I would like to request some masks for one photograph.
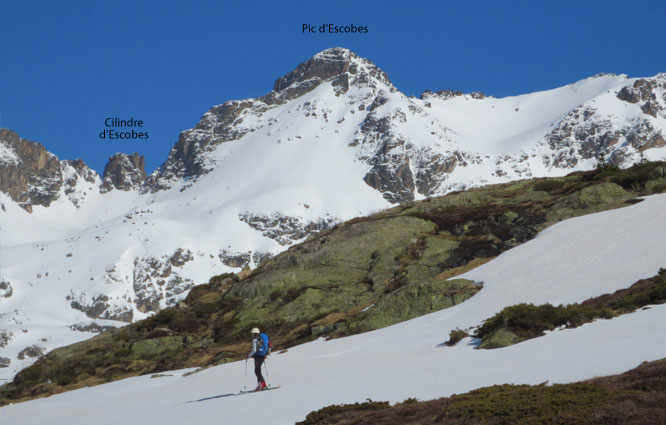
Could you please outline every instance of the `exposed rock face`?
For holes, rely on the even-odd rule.
[[[5,330],[0,330],[0,348],[5,347],[10,340],[12,339],[13,335],[13,333]]]
[[[74,176],[68,176],[65,180],[65,184],[70,187],[75,186],[78,177],[80,177],[84,180],[90,183],[95,183],[97,175],[94,171],[89,168],[82,159],[77,159],[73,160],[64,160],[63,163],[74,169],[76,173]]]
[[[626,135],[627,142],[639,151],[666,146],[666,142],[662,133],[654,128],[649,121],[644,121],[629,130]]]
[[[32,358],[39,357],[45,352],[44,348],[36,345],[32,345],[32,346],[27,347],[19,352],[17,356],[18,360],[24,360],[26,356]]]
[[[169,188],[175,179],[191,179],[210,172],[214,165],[206,159],[205,153],[212,151],[213,147],[220,143],[239,139],[252,129],[239,126],[243,122],[242,112],[251,107],[265,110],[265,105],[257,105],[251,100],[244,101],[231,101],[214,107],[204,114],[199,123],[192,129],[184,131],[180,134],[177,142],[171,150],[165,163],[148,178],[148,185],[152,191]]]
[[[579,107],[570,112],[559,124],[556,128],[546,135],[545,139],[553,153],[548,161],[549,165],[564,168],[575,166],[580,158],[589,158],[598,157],[601,152],[606,152],[608,148],[618,143],[621,133],[615,129],[611,121],[606,119],[602,120],[592,119],[595,115],[596,109]]]
[[[0,297],[4,298],[8,298],[12,296],[13,292],[13,289],[10,282],[4,281],[0,281]]]
[[[108,296],[103,294],[93,296],[89,296],[83,292],[73,292],[67,298],[70,302],[71,308],[78,310],[86,314],[86,316],[92,319],[100,319],[115,320],[130,323],[133,319],[133,311],[128,305],[124,305],[112,302]]]
[[[410,201],[414,199],[414,177],[411,171],[410,161],[404,150],[404,140],[386,140],[382,145],[379,153],[370,160],[370,164],[374,167],[364,176],[364,181],[370,186],[382,192],[383,197],[390,202],[395,203]]]
[[[261,231],[263,235],[275,240],[282,245],[287,246],[312,234],[332,228],[339,220],[332,217],[323,218],[313,222],[305,222],[299,217],[292,217],[274,213],[269,216],[268,215],[246,212],[239,215],[239,219],[255,229]]]
[[[20,138],[17,133],[10,130],[0,129],[0,142],[14,154],[10,161],[5,160],[0,169],[0,190],[6,193],[15,201],[29,212],[33,204],[47,206],[57,198],[63,181],[60,171],[60,162],[55,155],[49,153],[43,145]]]
[[[417,171],[416,178],[417,188],[418,192],[427,196],[431,196],[437,192],[437,190],[448,176],[456,167],[458,160],[456,155],[447,156],[437,153],[428,152],[423,154],[416,164]]]
[[[100,191],[104,193],[114,189],[122,190],[126,191],[139,188],[146,181],[145,161],[144,156],[134,153],[129,155],[122,153],[117,153],[111,157],[105,167],[103,177],[103,182]]]
[[[596,109],[588,105],[578,107],[565,116],[552,131],[545,136],[545,140],[551,151],[544,159],[545,165],[566,168],[575,166],[580,160],[604,157],[610,162],[619,165],[624,164],[627,159],[627,151],[621,147],[628,145],[640,152],[653,148],[661,147],[666,145],[664,134],[652,124],[650,117],[632,119],[620,125],[613,120],[613,116],[599,116]],[[633,86],[626,86],[618,93],[617,97],[630,103],[638,103],[641,99],[653,96],[647,89],[659,86],[655,81],[638,80]]]
[[[643,79],[639,79],[631,86],[625,86],[618,92],[617,97],[622,100],[632,103],[637,103],[640,101],[646,101],[655,98],[653,91],[656,85],[656,81],[650,81]]]
[[[440,90],[436,92],[429,90],[424,91],[419,98],[422,99],[426,99],[434,97],[437,97],[445,100],[453,98],[467,95],[474,99],[483,99],[487,96],[482,92],[477,91],[466,94],[459,90],[452,90],[446,89],[444,90]]]
[[[9,366],[11,363],[11,359],[10,359],[6,357],[0,357],[0,368],[4,368],[9,367]]]
[[[640,107],[643,112],[656,118],[659,114],[666,118],[665,108],[659,103],[657,91],[660,89],[666,89],[666,79],[663,73],[655,79],[640,79],[635,81],[633,85],[623,87],[617,94],[618,99],[634,104],[641,103]]]
[[[252,256],[252,260],[257,267],[261,265],[266,261],[273,257],[274,255],[273,253],[267,252],[255,251]]]
[[[181,277],[179,269],[194,258],[191,251],[179,249],[171,256],[137,258],[134,262],[133,282],[134,294],[134,303],[139,311],[144,312],[157,311],[161,308],[174,305],[179,301],[194,284],[193,280]]]
[[[56,156],[46,150],[43,145],[21,138],[13,131],[0,128],[0,190],[8,195],[23,208],[31,213],[33,205],[48,206],[60,196],[62,190],[77,207],[83,193],[78,193],[77,186],[79,182],[95,183],[97,175],[81,159],[75,160],[60,161]]]
[[[295,83],[299,83],[313,79],[323,80],[343,73],[349,71],[350,59],[351,52],[345,49],[339,48],[333,48],[319,54],[297,66],[295,69],[284,76],[276,80],[274,86],[274,91],[278,92],[287,88]]]
[[[407,108],[388,108],[384,106],[388,101],[388,94],[380,90],[368,108],[370,112],[363,122],[354,142],[348,146],[358,147],[357,159],[372,166],[363,179],[365,183],[382,193],[385,199],[393,203],[408,202],[413,200],[416,192],[426,196],[436,196],[440,192],[444,182],[458,165],[465,166],[469,163],[462,158],[469,157],[465,153],[449,150],[446,146],[448,129],[436,123],[437,119],[432,117],[431,122],[441,134],[431,131],[432,142],[430,146],[417,147],[411,141],[412,135],[404,132],[399,128],[400,124],[407,123],[412,119],[431,118],[425,110],[411,100]]]
[[[390,85],[389,77],[382,71],[370,62],[357,56],[352,52],[343,48],[331,48],[319,53],[310,59],[300,64],[292,71],[275,81],[273,94],[280,94],[279,99],[284,100],[290,100],[300,96],[312,90],[325,81],[331,81],[336,90],[336,94],[345,94],[349,88],[350,84],[366,83],[374,79]],[[361,62],[364,66],[364,71],[360,70],[355,61]]]
[[[223,264],[233,268],[242,268],[249,265],[252,257],[252,252],[233,252],[226,250],[222,250],[218,255]]]
[[[82,159],[60,161],[55,155],[47,151],[43,145],[21,138],[13,131],[0,128],[0,190],[8,195],[23,208],[31,212],[34,205],[48,206],[64,194],[77,208],[91,190],[95,190],[100,181],[97,173],[89,168]],[[136,153],[129,155],[120,153],[111,157],[105,168],[104,179],[99,190],[103,193],[113,189],[128,190],[139,188],[146,181],[145,162],[144,157]]]
[[[88,323],[80,323],[68,326],[70,329],[81,332],[88,332],[99,333],[104,332],[115,329],[117,328],[115,326],[101,325],[95,322],[90,322]]]
[[[368,146],[376,144],[375,150],[367,162],[373,166],[364,177],[364,181],[370,186],[381,192],[384,198],[393,203],[413,200],[414,186],[414,177],[411,171],[409,156],[405,148],[405,139],[393,133],[391,125],[392,120],[391,116],[378,117],[376,113],[372,112],[366,118],[361,127],[361,132],[363,136],[362,144]]]

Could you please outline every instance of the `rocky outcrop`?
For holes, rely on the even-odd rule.
[[[71,291],[73,292],[65,298],[70,302],[71,308],[85,313],[88,318],[95,319],[100,319],[113,320],[131,323],[134,315],[132,308],[126,304],[114,302],[109,296],[102,294],[89,296],[84,292]]]
[[[70,302],[71,308],[84,312],[88,317],[93,318],[98,318],[110,305],[106,302],[110,299],[105,295],[99,295],[92,298],[91,302],[85,304],[80,301],[81,300],[75,299]]]
[[[244,212],[239,215],[239,219],[260,232],[267,237],[273,239],[283,246],[291,245],[296,241],[301,240],[310,235],[332,228],[339,220],[332,217],[328,217],[322,218],[316,221],[308,222],[299,217],[292,217],[276,213],[268,215],[258,213]]]
[[[86,182],[91,185],[96,182],[97,174],[86,165],[82,159],[60,161],[55,155],[47,151],[44,145],[21,138],[13,131],[6,129],[0,129],[0,190],[8,195],[23,208],[31,212],[34,205],[48,206],[64,193],[74,205],[78,206],[85,193],[77,189],[81,183]]]
[[[425,114],[422,108],[411,104],[408,110],[396,109],[382,112],[378,108],[386,102],[385,94],[380,92],[369,107],[370,112],[363,122],[357,136],[356,142],[349,146],[358,147],[358,159],[372,166],[363,179],[365,183],[382,193],[383,197],[391,203],[408,202],[414,200],[416,192],[426,196],[439,195],[445,181],[458,165],[465,167],[468,163],[460,159],[465,155],[457,152],[447,152],[436,143],[431,147],[418,148],[409,142],[409,135],[400,133],[394,124],[407,122],[410,116],[416,116]]]
[[[274,91],[279,92],[297,83],[301,83],[308,80],[316,79],[320,81],[349,71],[350,63],[351,51],[343,48],[333,48],[327,50],[300,64],[292,71],[277,79],[274,84]]]
[[[147,187],[153,191],[169,188],[175,180],[186,179],[194,179],[211,171],[214,165],[206,157],[206,153],[212,151],[215,146],[221,143],[238,139],[253,129],[241,126],[244,111],[252,106],[256,110],[265,110],[265,105],[261,102],[255,102],[252,98],[244,101],[230,101],[212,108],[203,115],[199,123],[192,129],[184,131],[180,134],[178,140],[171,150],[167,159],[147,180]]]
[[[5,330],[0,330],[0,348],[5,347],[12,338],[13,337],[13,333]]]
[[[545,136],[545,141],[553,152],[547,161],[548,165],[561,168],[567,168],[574,167],[580,159],[587,159],[597,157],[603,152],[608,152],[612,146],[617,144],[622,134],[617,131],[609,119],[591,119],[595,116],[596,110],[590,107],[578,107],[561,120],[557,127]]]
[[[2,167],[0,167],[0,190],[7,194],[16,202],[30,212],[33,205],[40,205],[47,206],[57,199],[64,180],[60,171],[60,162],[56,156],[48,152],[43,145],[20,138],[17,133],[6,129],[0,129],[0,144],[13,155],[8,158],[4,157]]]
[[[46,350],[42,347],[36,345],[32,345],[32,346],[27,347],[22,350],[18,353],[17,357],[19,360],[23,360],[27,357],[34,358],[42,356]]]
[[[179,270],[188,262],[194,259],[192,251],[179,249],[170,256],[135,258],[134,263],[133,280],[134,298],[133,303],[140,312],[145,313],[158,310],[164,307],[175,305],[187,292],[195,284],[191,279],[183,278]]]
[[[657,83],[652,80],[638,79],[640,80],[635,81],[633,85],[623,87],[617,94],[618,99],[632,103],[637,103],[640,101],[647,101],[656,97],[653,91]]]
[[[654,79],[638,79],[631,85],[623,87],[617,94],[617,98],[623,101],[635,104],[641,103],[640,108],[646,114],[656,118],[659,114],[666,119],[666,108],[659,103],[658,92],[659,89],[666,89],[666,74],[661,74]]]
[[[218,256],[222,263],[229,267],[236,268],[243,268],[249,265],[252,257],[252,252],[233,252],[225,249],[220,252]]]
[[[416,164],[417,172],[415,178],[417,191],[426,196],[431,196],[435,195],[450,173],[454,171],[458,163],[458,159],[456,155],[447,156],[439,153],[429,152],[423,152]]]
[[[11,283],[6,281],[0,281],[0,298],[8,298],[12,296],[13,294],[13,289]]]
[[[87,332],[98,333],[105,332],[118,328],[115,326],[105,325],[101,325],[95,322],[90,322],[88,323],[79,323],[68,326],[72,330],[82,332]]]
[[[443,90],[440,90],[436,92],[429,90],[424,91],[419,97],[420,99],[425,100],[435,97],[445,100],[457,97],[468,96],[474,99],[483,99],[487,96],[483,92],[477,91],[466,94],[459,90],[452,90],[447,89]]]
[[[384,198],[390,202],[395,203],[410,201],[414,199],[414,177],[411,171],[409,156],[404,151],[404,141],[400,140],[392,141],[387,139],[382,145],[378,154],[372,158],[369,162],[372,166],[371,170],[364,176],[364,182],[375,189],[381,192]]]
[[[363,178],[365,183],[382,193],[384,198],[393,203],[410,201],[414,199],[414,177],[411,170],[409,155],[406,148],[406,140],[393,132],[392,123],[394,118],[405,119],[405,114],[401,111],[397,111],[393,114],[380,116],[377,110],[369,113],[360,128],[362,150],[367,151],[370,155],[362,159],[372,167]]]
[[[628,145],[639,151],[665,146],[665,138],[661,131],[653,126],[649,118],[631,120],[620,126],[614,121],[613,116],[599,116],[596,109],[590,106],[580,106],[569,113],[559,122],[555,128],[546,135],[544,139],[550,150],[544,157],[545,165],[562,168],[570,168],[576,166],[580,160],[605,158],[613,164],[626,166],[632,160],[627,156],[626,147]],[[627,101],[640,100],[640,91],[634,90],[632,86],[625,86],[618,96]],[[640,84],[639,88],[646,87]]]
[[[114,189],[126,191],[140,188],[146,180],[145,161],[144,156],[137,153],[130,154],[118,153],[110,158],[104,169],[103,180],[100,190],[100,192],[104,193]]]
[[[648,121],[644,121],[629,130],[626,135],[627,142],[633,147],[640,151],[643,151],[648,149],[666,146],[666,141],[664,140],[664,136],[660,131],[655,129],[653,125]]]

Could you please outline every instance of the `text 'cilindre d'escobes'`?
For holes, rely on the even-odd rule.
[[[110,128],[102,131],[99,135],[100,139],[148,139],[148,132],[138,132],[134,130],[135,126],[139,128],[143,127],[143,121],[132,118],[125,120],[117,118],[107,118],[104,122],[105,126]],[[127,127],[132,131],[128,131]]]

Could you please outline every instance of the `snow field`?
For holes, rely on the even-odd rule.
[[[91,419],[100,424],[149,422],[168,425],[185,423],[242,425],[259,423],[290,424],[303,419],[307,413],[327,405],[363,401],[367,398],[397,402],[412,397],[424,400],[465,392],[478,387],[504,383],[528,384],[569,382],[626,371],[641,363],[666,357],[663,323],[666,318],[666,305],[655,306],[609,320],[599,320],[578,328],[559,331],[509,347],[495,350],[474,350],[474,342],[468,337],[452,348],[442,346],[452,328],[475,326],[504,307],[523,302],[571,303],[629,286],[637,280],[654,275],[666,262],[663,251],[658,249],[666,229],[666,195],[654,195],[633,206],[567,220],[551,227],[532,240],[461,276],[484,282],[484,288],[472,298],[456,306],[376,331],[329,341],[319,340],[270,355],[267,361],[269,382],[284,385],[277,391],[236,396],[239,390],[254,385],[253,366],[249,363],[246,377],[244,362],[227,363],[183,378],[184,371],[165,372],[166,377],[154,378],[143,376],[0,408],[0,421],[4,424],[88,424]]]

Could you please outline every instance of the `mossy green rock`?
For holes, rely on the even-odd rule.
[[[598,212],[626,205],[625,201],[632,199],[636,195],[611,182],[607,182],[585,187],[580,190],[565,196],[558,200],[552,207],[547,215],[547,221],[553,222],[576,216]]]
[[[357,324],[352,325],[352,328],[367,330],[382,328],[396,323],[459,304],[476,293],[481,287],[466,279],[455,279],[453,280],[433,280],[426,282],[413,283],[391,292],[366,311],[366,316]]]
[[[488,337],[483,339],[483,342],[479,346],[480,349],[491,349],[505,347],[515,344],[520,342],[520,338],[516,334],[509,330],[505,328],[500,328],[494,332]]]
[[[132,344],[131,347],[132,355],[137,358],[146,357],[151,357],[169,351],[173,351],[178,349],[187,342],[187,337],[179,336],[169,336],[165,337],[144,340],[140,340]]]
[[[335,312],[345,312],[356,306],[373,303],[383,292],[399,266],[396,262],[396,257],[400,256],[408,245],[434,229],[433,223],[414,217],[396,217],[389,219],[381,219],[355,223],[300,245],[267,262],[260,273],[231,289],[226,296],[239,297],[245,300],[238,314],[235,328],[239,330],[270,321],[278,321],[282,323],[294,323],[320,318]]]
[[[653,180],[649,181],[645,184],[645,188],[646,192],[651,193],[660,193],[666,190],[666,178],[660,178]]]

